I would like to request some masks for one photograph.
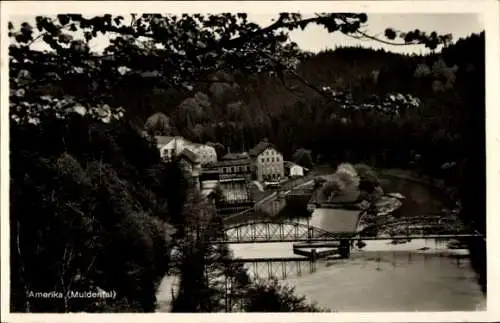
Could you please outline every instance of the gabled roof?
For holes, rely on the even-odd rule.
[[[250,160],[249,157],[241,157],[243,158],[234,159],[230,159],[220,160],[216,163],[215,163],[214,167],[229,166],[233,166],[250,164]]]
[[[181,142],[188,146],[192,144],[192,142],[181,136],[155,136],[156,139],[159,146],[162,146],[167,144],[173,141],[174,140]]]
[[[208,198],[211,194],[215,193],[215,188],[213,187],[209,188],[203,189],[201,191],[201,195],[206,198],[207,196]]]
[[[245,153],[228,153],[221,157],[221,160],[235,160],[244,159],[248,159],[248,155],[245,151]]]
[[[188,145],[189,146],[195,148],[202,146],[202,144],[193,142],[189,142]]]
[[[155,136],[155,138],[157,142],[158,145],[161,146],[167,145],[169,143],[173,140],[174,140],[175,137],[171,136]]]
[[[194,164],[200,163],[199,162],[198,156],[189,149],[187,148],[185,148],[181,153],[179,156],[179,158],[184,158],[188,160],[190,162]]]
[[[266,140],[263,140],[259,142],[254,148],[250,149],[249,154],[252,157],[256,157],[262,153],[264,151],[269,148],[274,148],[274,145]]]
[[[290,168],[296,166],[300,167],[305,170],[308,171],[309,169],[305,167],[298,164],[294,163],[290,161],[284,161],[283,164],[284,162],[284,167],[286,168]]]

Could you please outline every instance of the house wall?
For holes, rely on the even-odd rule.
[[[256,167],[256,176],[258,181],[273,181],[282,179],[284,176],[284,170],[283,157],[281,153],[276,150],[272,148],[268,148],[256,157],[255,161]]]
[[[293,165],[295,166],[290,167],[290,176],[304,176],[304,171],[302,167],[297,165]]]
[[[246,163],[238,165],[228,165],[220,166],[218,167],[219,171],[220,174],[224,177],[246,177],[247,175],[250,171],[250,165]],[[224,176],[226,175],[232,175],[230,176]]]
[[[194,145],[189,145],[188,148],[195,153],[198,157],[201,165],[205,165],[218,162],[217,161],[217,157],[216,150],[212,147],[208,145],[203,145],[198,144]]]
[[[160,154],[161,158],[168,160],[170,160],[175,156],[183,151],[189,144],[189,142],[185,139],[181,137],[176,137],[171,141],[167,144],[162,146],[159,146]]]
[[[224,182],[220,183],[221,188],[223,192],[225,200],[230,203],[241,202],[245,202],[250,200],[250,197],[247,185],[244,181],[236,181],[234,182]]]
[[[162,159],[169,160],[172,158],[174,146],[174,142],[172,141],[167,144],[162,146],[159,146],[160,154],[160,156]]]

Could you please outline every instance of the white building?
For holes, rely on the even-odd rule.
[[[284,162],[285,171],[285,175],[293,178],[294,177],[303,177],[308,170],[308,169],[297,164],[287,161]]]
[[[167,161],[169,161],[174,157],[179,155],[186,148],[191,144],[188,140],[182,137],[178,136],[172,137],[174,136],[156,136],[157,146],[160,152],[161,158]]]
[[[266,140],[263,140],[253,148],[249,152],[250,157],[252,158],[254,170],[255,178],[259,181],[278,181],[284,178],[284,163],[282,154],[270,143]]]
[[[207,165],[214,164],[217,162],[217,154],[215,148],[209,145],[196,143],[192,143],[186,146],[191,150],[191,151],[197,155],[201,165],[203,166]]]

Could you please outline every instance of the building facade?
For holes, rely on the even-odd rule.
[[[217,162],[217,154],[215,148],[209,145],[203,144],[193,143],[188,145],[188,148],[192,151],[197,155],[201,165],[204,166],[214,164]]]
[[[183,152],[183,150],[191,144],[189,141],[182,137],[178,136],[173,137],[171,136],[156,136],[155,138],[157,142],[157,148],[159,149],[161,158],[166,161],[170,161],[176,156],[177,156]]]
[[[282,154],[270,143],[266,140],[263,140],[252,149],[250,150],[249,154],[252,160],[253,164],[253,170],[255,179],[261,182],[266,181],[279,181],[283,179],[285,175],[284,172],[284,163]]]
[[[285,161],[284,164],[285,172],[285,176],[288,176],[293,178],[298,177],[303,177],[308,169],[294,163],[287,161]]]
[[[249,187],[251,176],[251,160],[247,154],[227,154],[221,158],[218,162],[213,165],[212,168],[217,170],[219,179],[219,184],[224,197],[223,200],[226,205],[241,205],[246,207],[248,204],[252,204],[252,199]]]

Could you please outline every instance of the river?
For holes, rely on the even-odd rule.
[[[437,242],[433,240],[414,239],[409,243],[394,245],[388,240],[366,241],[367,245],[361,250],[354,250],[348,260],[320,260],[314,273],[303,273],[300,277],[289,269],[288,277],[281,282],[295,287],[297,294],[303,295],[310,301],[334,311],[344,312],[355,311],[464,311],[484,309],[486,301],[477,282],[475,274],[471,268],[467,257],[468,251],[461,249],[448,250],[446,241]],[[276,258],[293,257],[292,243],[270,243],[268,244],[239,244],[231,246],[236,258],[256,258],[263,257]],[[249,274],[252,275],[252,264],[247,264]]]
[[[282,283],[293,286],[297,294],[305,296],[307,300],[334,311],[344,312],[397,311],[468,311],[485,309],[486,300],[477,282],[476,275],[469,263],[467,249],[448,249],[447,241],[415,239],[407,243],[393,245],[389,240],[367,241],[362,250],[354,249],[349,259],[339,260],[318,260],[315,272],[305,272],[301,275],[289,273]],[[386,192],[399,192],[407,197],[399,211],[409,216],[435,212],[448,205],[448,201],[432,188],[424,184],[397,179],[386,179]],[[229,245],[235,258],[271,258],[298,257],[293,254],[292,243],[256,243]],[[168,311],[174,277],[166,277],[158,292],[159,311]],[[323,219],[311,219],[311,222],[322,223]],[[247,264],[252,277],[251,264]]]

